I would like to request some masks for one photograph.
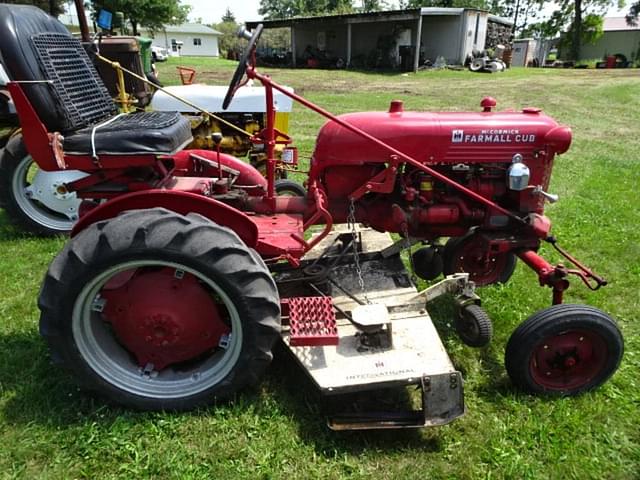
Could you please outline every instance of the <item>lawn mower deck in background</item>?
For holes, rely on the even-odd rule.
[[[98,205],[87,202],[68,242],[49,267],[39,296],[40,328],[55,361],[69,368],[84,386],[128,407],[147,409],[187,409],[232,396],[246,386],[255,384],[270,362],[275,341],[283,339],[306,372],[326,395],[414,387],[422,394],[419,406],[406,412],[381,412],[381,406],[368,411],[343,412],[329,424],[334,428],[386,428],[445,424],[464,412],[461,376],[448,358],[426,311],[426,302],[444,293],[452,294],[459,310],[453,322],[462,340],[475,347],[488,344],[492,328],[469,279],[504,273],[509,256],[516,256],[536,271],[541,285],[551,287],[553,305],[529,318],[513,333],[506,348],[505,367],[514,384],[528,392],[570,396],[598,387],[615,372],[622,356],[622,336],[611,317],[589,306],[561,304],[572,274],[594,289],[606,282],[557,246],[543,212],[553,159],[570,147],[571,131],[532,107],[519,112],[495,112],[495,99],[483,98],[481,113],[406,113],[399,101],[392,102],[389,111],[352,114],[336,117],[276,83],[255,69],[255,48],[263,26],[242,34],[250,41],[230,84],[222,107],[226,109],[245,77],[263,83],[267,101],[267,125],[252,141],[263,144],[267,153],[266,181],[254,168],[236,160],[218,161],[197,150],[180,150],[191,138],[183,118],[155,112],[151,126],[147,113],[115,117],[111,111],[97,111],[99,99],[77,119],[71,107],[82,107],[84,96],[73,96],[73,82],[47,76],[46,65],[55,64],[60,51],[82,71],[82,53],[61,24],[34,8],[0,5],[3,58],[16,81],[8,84],[23,126],[26,146],[41,169],[72,168],[90,173],[87,178],[64,186],[82,195],[95,195],[107,178],[127,178],[127,192]],[[275,128],[273,92],[278,91],[329,119],[320,131],[311,163],[306,197],[280,197],[275,193],[276,145],[291,145],[291,138]],[[451,255],[456,268],[468,270],[418,293],[399,254],[417,240],[427,243],[422,255],[413,255],[416,270],[432,274],[444,268],[431,243],[442,237],[458,238]],[[550,241],[573,267],[550,264],[536,253],[542,241]],[[156,177],[160,183],[136,189],[135,177]],[[393,244],[388,233],[398,233],[401,239]]]

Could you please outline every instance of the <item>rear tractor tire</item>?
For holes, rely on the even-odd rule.
[[[485,249],[482,241],[476,233],[472,232],[462,237],[450,238],[446,243],[443,250],[443,272],[445,276],[455,273],[464,272],[469,273],[469,279],[475,282],[476,286],[484,286],[499,283],[506,283],[513,275],[516,265],[516,255],[510,252],[497,254],[489,256],[488,261],[485,257]]]
[[[622,336],[615,322],[605,313],[595,308],[583,305],[560,304],[552,306],[534,314],[519,326],[510,337],[505,351],[505,366],[514,385],[530,393],[557,396],[573,396],[597,388],[608,380],[618,368],[623,354],[624,346]]]
[[[280,335],[280,305],[276,286],[268,270],[256,252],[246,246],[233,231],[196,214],[184,216],[159,208],[147,210],[131,210],[111,219],[93,224],[70,240],[50,265],[39,296],[40,331],[49,346],[52,359],[71,370],[82,386],[98,393],[115,403],[142,410],[188,410],[211,402],[229,398],[245,387],[257,383],[272,359],[272,346]]]

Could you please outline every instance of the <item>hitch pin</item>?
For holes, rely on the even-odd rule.
[[[550,203],[554,203],[558,201],[560,197],[556,194],[551,194],[543,190],[541,185],[537,185],[532,191],[532,194],[538,194],[544,197]]]

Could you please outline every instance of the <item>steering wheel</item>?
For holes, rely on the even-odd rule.
[[[234,73],[222,105],[222,109],[226,110],[229,106],[236,92],[240,85],[241,81],[245,74],[247,69],[247,64],[263,30],[263,25],[259,24],[253,32],[251,36],[247,47],[243,53],[238,66]],[[240,33],[239,32],[239,36],[245,36]]]

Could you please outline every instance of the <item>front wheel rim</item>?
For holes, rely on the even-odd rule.
[[[587,386],[594,381],[605,368],[608,351],[605,341],[601,336],[591,330],[581,329],[575,329],[548,336],[535,346],[531,355],[529,363],[529,371],[534,381],[545,389],[555,391],[567,391],[576,390]]]
[[[136,396],[153,399],[175,400],[199,394],[217,385],[225,379],[238,361],[242,346],[242,326],[238,310],[225,291],[218,283],[192,268],[177,263],[151,260],[140,260],[119,264],[104,271],[89,281],[79,294],[74,305],[72,316],[72,332],[75,343],[81,356],[91,370],[107,383],[120,390]],[[159,372],[149,372],[139,366],[132,357],[131,353],[122,346],[96,310],[96,301],[100,292],[109,280],[126,271],[146,267],[157,267],[172,268],[194,276],[220,299],[227,311],[231,330],[223,349],[219,349],[187,365],[170,366]]]

